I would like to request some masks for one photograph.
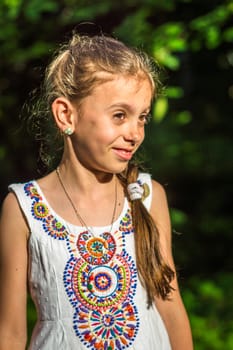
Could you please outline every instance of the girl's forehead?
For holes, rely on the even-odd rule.
[[[120,101],[123,103],[129,102],[135,104],[142,104],[148,106],[150,105],[153,99],[154,95],[154,89],[152,84],[149,78],[145,74],[135,75],[110,74],[106,74],[101,76],[93,87],[89,94],[78,102],[79,109],[83,111],[86,107],[90,105],[94,106],[101,105],[107,108],[111,105],[118,103]]]
[[[124,73],[115,74],[117,73],[100,72],[96,74],[97,80],[100,84],[105,82],[112,81],[116,81],[135,82],[139,83],[145,81],[147,81],[151,83],[152,85],[151,77],[143,71],[138,71],[137,73],[133,74],[128,73],[122,74]]]
[[[153,90],[150,83],[149,79],[129,76],[122,76],[118,75],[111,79],[102,83],[97,85],[90,94],[81,101],[80,107],[83,112],[88,108],[92,108],[107,110],[114,107],[126,106],[134,106],[134,108],[141,108],[145,109],[150,108],[153,97]]]
[[[102,90],[110,90],[108,89],[121,91],[121,89],[134,91],[136,93],[143,87],[145,87],[145,85],[149,85],[151,89],[150,90],[152,94],[154,90],[154,88],[150,78],[144,73],[137,73],[139,74],[131,75],[116,74],[109,76],[109,75],[102,80],[102,78],[96,85],[92,90],[92,94],[94,94],[99,91]]]

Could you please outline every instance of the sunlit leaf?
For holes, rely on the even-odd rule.
[[[172,51],[176,51],[178,52],[183,51],[187,49],[187,43],[185,39],[183,38],[177,38],[179,37],[175,38],[169,42],[169,47]]]
[[[181,125],[185,125],[190,123],[192,119],[192,115],[191,115],[190,111],[186,111],[188,110],[177,113],[176,118],[175,118],[177,123]]]
[[[173,70],[175,70],[179,68],[180,64],[179,59],[174,55],[172,55],[170,51],[163,47],[159,48],[161,49],[155,50],[154,51],[154,56],[157,61],[161,64]]]
[[[3,0],[3,5],[6,5],[7,9],[7,16],[9,16],[9,18],[13,19],[17,17],[21,7],[23,0]]]
[[[233,42],[233,27],[230,27],[228,28],[224,31],[222,35],[223,35],[224,40],[229,42]]]
[[[55,1],[51,0],[44,1],[36,0],[30,0],[25,8],[25,13],[28,19],[32,21],[34,21],[38,20],[43,13],[44,12],[55,12],[58,8],[59,4]]]
[[[221,300],[221,299],[223,296],[223,294],[221,288],[216,285],[216,284],[211,281],[206,281],[201,284],[200,283],[199,289],[201,294],[204,298],[213,299],[216,301]]]
[[[208,30],[209,26],[214,25],[219,25],[224,22],[227,18],[231,16],[231,14],[227,7],[222,5],[216,8],[212,11],[207,13],[207,14],[194,19],[194,20],[191,21],[190,25],[192,29],[201,30]]]
[[[218,47],[224,37],[221,33],[222,28],[225,22],[232,16],[233,10],[229,2],[229,6],[221,5],[204,15],[193,19],[190,23],[190,28],[195,31],[199,32],[199,40],[203,39],[206,44],[207,48],[212,49]],[[194,45],[192,42],[192,46]]]
[[[156,122],[159,122],[163,120],[166,115],[166,114],[168,110],[168,101],[166,97],[161,97],[159,98],[158,98],[154,105],[153,112],[153,117]]]
[[[167,97],[175,99],[179,99],[179,98],[183,97],[184,93],[183,89],[181,87],[177,86],[168,86],[166,90],[166,93]]]
[[[221,35],[219,30],[216,26],[212,26],[208,28],[206,39],[207,43],[207,47],[210,49],[216,48],[219,44],[221,39]]]
[[[177,225],[182,225],[186,223],[188,219],[187,214],[184,212],[180,210],[173,208],[172,208],[170,212],[171,216],[171,220],[173,224],[173,228],[174,227]]]
[[[169,22],[160,27],[163,31],[166,36],[176,38],[174,37],[178,37],[183,31],[183,23],[177,22]]]

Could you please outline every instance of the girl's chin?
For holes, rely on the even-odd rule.
[[[127,167],[128,163],[129,162],[125,163],[123,166],[123,164],[120,166],[114,167],[107,169],[106,168],[106,173],[113,174],[119,174],[125,171]]]

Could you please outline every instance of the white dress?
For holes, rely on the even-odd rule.
[[[36,181],[32,181],[24,184],[12,184],[8,188],[15,193],[30,228],[29,251],[29,268],[28,275],[30,292],[37,309],[38,319],[29,345],[29,350],[111,350],[171,350],[169,339],[163,322],[155,306],[148,309],[146,293],[138,278],[135,262],[134,235],[129,205],[126,197],[122,213],[114,223],[110,233],[108,227],[93,227],[94,236],[83,227],[76,226],[67,222],[55,212],[50,206]],[[151,202],[151,180],[148,174],[142,173],[139,180],[147,185],[149,193],[143,204],[149,209]]]

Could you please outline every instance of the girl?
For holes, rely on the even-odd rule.
[[[192,341],[189,323],[179,292],[171,250],[170,224],[166,198],[163,188],[146,173],[140,172],[137,166],[133,165],[132,158],[144,139],[144,128],[148,121],[152,101],[158,90],[158,77],[153,64],[146,55],[127,47],[117,40],[103,36],[88,37],[75,34],[67,46],[63,47],[47,69],[45,81],[45,94],[41,100],[47,104],[47,115],[54,119],[58,136],[63,136],[63,149],[61,159],[56,169],[43,178],[23,184],[12,184],[2,207],[0,230],[1,263],[0,306],[0,350],[20,350],[26,347],[26,313],[27,279],[32,297],[37,308],[38,320],[28,349],[37,350],[69,350],[88,349],[111,350],[115,349],[154,350],[192,350]]]

